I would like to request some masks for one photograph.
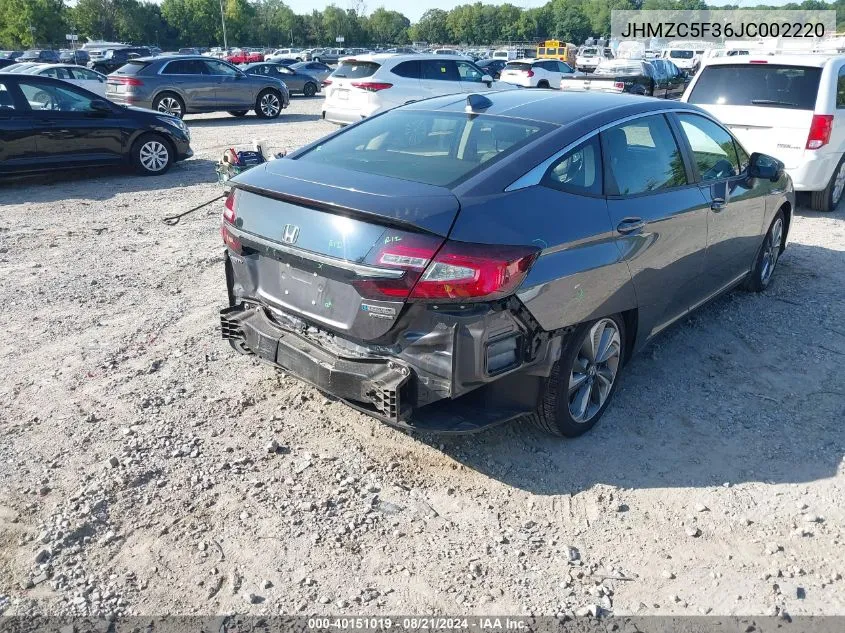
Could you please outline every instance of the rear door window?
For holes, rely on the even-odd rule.
[[[206,66],[203,61],[197,60],[176,60],[168,63],[161,72],[165,75],[199,75],[208,74]]]
[[[839,69],[837,85],[836,105],[837,109],[845,108],[845,66]]]
[[[459,74],[455,62],[450,60],[423,60],[420,62],[421,68],[421,78],[425,80],[459,81]]]
[[[729,133],[713,122],[701,116],[685,114],[679,114],[678,118],[684,135],[689,143],[699,174],[703,182],[709,182],[732,177],[740,174],[740,166],[734,145],[733,139]]]
[[[474,64],[468,62],[458,61],[456,64],[461,81],[468,82],[482,82],[483,72],[478,69]]]
[[[601,134],[606,178],[606,190],[609,195],[633,195],[662,190],[687,184],[685,167],[681,153],[664,115],[654,115],[641,118],[612,127]]]
[[[0,82],[0,110],[4,110],[8,111],[16,109],[15,100],[11,92],[8,87],[4,83]]]
[[[689,103],[737,106],[757,106],[807,110],[814,110],[822,68],[814,67],[788,66],[771,64],[706,65],[688,98]]]

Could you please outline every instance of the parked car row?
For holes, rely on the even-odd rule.
[[[683,93],[690,77],[666,59],[654,59],[649,61],[633,59],[612,59],[602,61],[591,74],[584,73],[570,74],[563,77],[559,84],[560,89],[566,91],[587,91],[620,92],[664,98],[679,99]]]

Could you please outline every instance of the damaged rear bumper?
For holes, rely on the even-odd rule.
[[[546,340],[532,363],[523,363],[519,370],[486,379],[479,378],[473,387],[452,391],[439,399],[431,399],[431,384],[444,378],[427,372],[424,358],[414,365],[412,356],[402,353],[392,356],[381,354],[364,355],[329,349],[304,334],[282,326],[273,318],[267,308],[259,304],[243,303],[220,310],[222,336],[239,352],[252,355],[285,371],[359,410],[394,426],[409,430],[439,433],[471,433],[529,414],[536,405],[542,382],[549,372],[559,348],[559,339]],[[487,345],[462,354],[465,358],[452,357],[454,372],[460,376],[460,367],[473,363],[473,352],[486,353]],[[456,339],[460,328],[455,326]]]

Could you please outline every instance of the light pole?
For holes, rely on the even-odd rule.
[[[227,34],[226,32],[225,17],[223,5],[223,0],[220,0],[221,22],[222,22],[224,45],[224,52],[228,52]]]

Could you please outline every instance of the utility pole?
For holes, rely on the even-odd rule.
[[[226,32],[225,17],[223,5],[223,0],[220,0],[220,6],[222,27],[223,31],[224,47],[224,52],[228,52],[227,34]]]

